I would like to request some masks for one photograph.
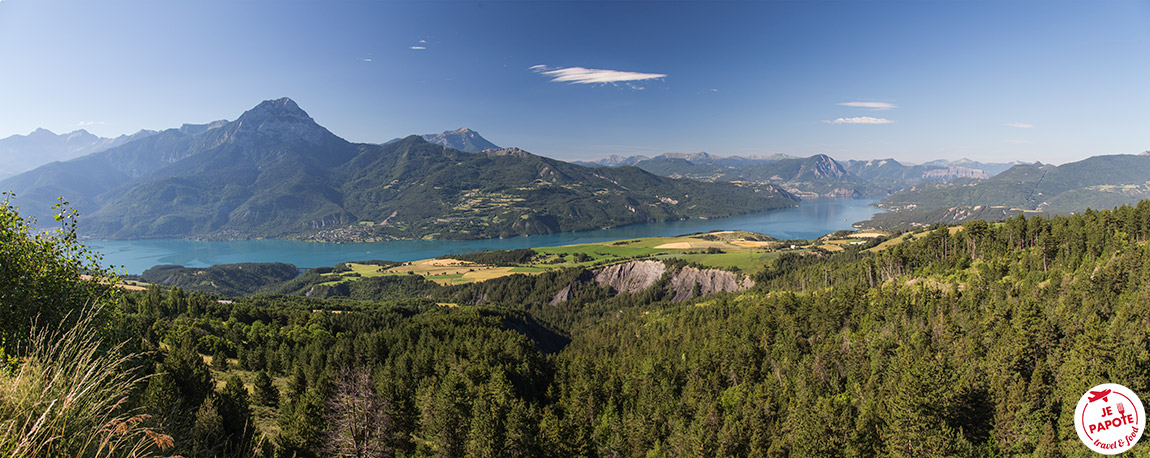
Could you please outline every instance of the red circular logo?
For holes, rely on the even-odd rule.
[[[1080,398],[1075,411],[1075,428],[1082,442],[1096,452],[1109,455],[1125,452],[1135,445],[1141,437],[1145,422],[1145,410],[1142,403],[1136,394],[1124,386],[1116,384],[1103,384],[1091,388]]]

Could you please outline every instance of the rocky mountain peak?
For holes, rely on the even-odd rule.
[[[477,132],[466,127],[462,127],[454,130],[446,131],[436,134],[428,134],[421,136],[426,141],[462,151],[474,153],[490,149],[499,149],[499,147],[484,138]]]
[[[835,160],[824,154],[818,154],[809,158],[809,168],[810,172],[817,177],[839,179],[847,174],[846,170],[839,164]]]
[[[291,99],[285,98],[264,101],[241,115],[234,124],[236,135],[255,134],[281,139],[301,140],[307,143],[318,144],[332,134],[317,123]]]

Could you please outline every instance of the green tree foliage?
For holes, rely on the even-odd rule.
[[[267,371],[261,370],[256,375],[253,384],[253,394],[252,401],[256,404],[273,407],[277,405],[279,401],[279,390],[274,386],[271,378]]]
[[[291,456],[308,457],[317,456],[323,444],[324,432],[327,427],[324,421],[324,409],[322,396],[315,390],[309,390],[294,402],[290,404],[285,404],[281,411],[280,424],[281,432],[278,438],[278,443],[281,453],[285,456]]]
[[[242,381],[238,376],[232,375],[227,381],[224,387],[216,396],[217,407],[222,425],[222,435],[218,437],[224,442],[226,450],[237,455],[250,443],[254,432],[254,428],[249,398],[249,394]]]
[[[10,193],[3,193],[0,203],[0,346],[10,354],[18,353],[17,347],[26,341],[30,334],[28,330],[34,321],[42,326],[72,327],[80,317],[78,311],[86,306],[99,310],[98,305],[112,301],[115,291],[111,286],[117,279],[110,271],[99,266],[100,257],[79,243],[76,236],[76,212],[63,203],[54,207],[62,227],[50,232],[42,233],[33,231],[29,222],[23,219],[9,202]]]
[[[213,457],[222,453],[225,445],[220,439],[226,436],[223,421],[212,396],[204,399],[202,404],[196,409],[192,427],[188,433],[190,444],[190,455],[194,457]]]
[[[145,379],[139,369],[141,357],[128,342],[108,341],[114,326],[107,319],[115,316],[114,305],[117,298],[111,287],[118,279],[97,265],[99,258],[78,243],[75,232],[76,213],[62,204],[56,207],[61,228],[49,233],[36,233],[8,202],[8,193],[0,204],[0,454],[5,456],[50,457],[143,457],[171,448],[173,439],[148,424],[149,418],[132,404]]]
[[[1108,380],[1140,391],[1150,389],[1150,343],[1145,306],[1150,288],[1150,202],[1134,206],[1064,217],[1013,218],[1002,223],[926,228],[899,244],[874,252],[852,247],[835,254],[786,254],[767,262],[752,291],[671,304],[660,295],[602,295],[593,287],[575,291],[562,305],[548,303],[555,292],[581,278],[576,269],[440,289],[430,300],[426,290],[381,289],[379,300],[321,299],[293,296],[251,296],[223,305],[192,292],[179,300],[201,304],[200,316],[172,306],[153,314],[154,301],[173,302],[171,293],[147,291],[125,295],[122,327],[142,330],[146,346],[172,345],[157,365],[162,375],[154,376],[142,398],[145,405],[183,405],[191,418],[207,397],[219,404],[224,395],[181,386],[207,372],[197,351],[237,351],[244,369],[262,366],[253,376],[255,409],[266,412],[260,431],[280,430],[274,441],[281,456],[322,456],[339,437],[351,456],[372,456],[360,444],[377,443],[375,450],[395,456],[555,456],[559,457],[680,456],[1074,456],[1084,452],[1071,425],[1074,405],[1085,389]],[[356,429],[364,405],[378,405],[379,427]],[[277,411],[266,410],[269,390],[276,384],[286,387]],[[250,375],[233,366],[226,374]],[[449,297],[454,308],[436,304]]]

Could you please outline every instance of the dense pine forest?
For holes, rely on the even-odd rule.
[[[546,301],[573,273],[510,277],[451,288],[431,288],[414,277],[338,300],[269,294],[230,297],[154,286],[138,291],[116,288],[117,279],[74,239],[74,215],[62,214],[63,228],[53,235],[35,235],[8,204],[0,206],[0,334],[4,363],[0,375],[0,448],[5,454],[34,456],[523,457],[900,456],[1085,456],[1091,453],[1077,438],[1072,421],[1076,401],[1088,387],[1111,381],[1145,394],[1150,383],[1150,201],[1110,210],[933,227],[877,252],[854,246],[837,253],[786,254],[768,261],[752,290],[677,303],[651,292],[610,296],[592,287],[559,305]]]

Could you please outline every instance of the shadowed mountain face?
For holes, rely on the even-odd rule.
[[[0,189],[13,189],[24,211],[45,220],[56,197],[63,196],[84,214],[82,231],[91,236],[111,238],[191,237],[221,239],[288,237],[327,241],[352,241],[397,238],[474,238],[549,233],[691,217],[716,217],[794,205],[794,197],[770,185],[749,186],[724,183],[705,183],[656,176],[635,168],[591,169],[537,156],[517,149],[489,149],[482,153],[470,153],[428,142],[417,135],[383,145],[349,143],[319,125],[290,99],[264,101],[232,122],[220,121],[204,125],[187,125],[67,162],[51,164],[0,182]],[[469,145],[479,145],[477,133]]]

